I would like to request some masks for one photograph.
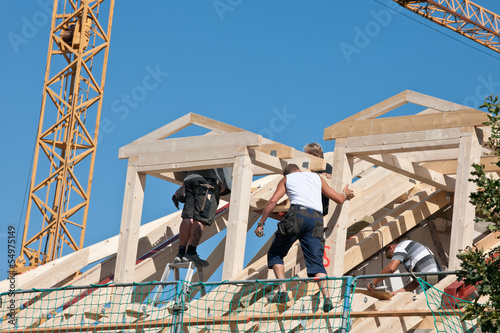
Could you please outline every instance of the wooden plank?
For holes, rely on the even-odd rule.
[[[486,236],[475,244],[478,248],[478,249],[482,249],[486,252],[500,245],[500,231],[496,231],[498,232],[491,233]]]
[[[275,173],[281,174],[283,170],[288,164],[286,161],[281,160],[278,158],[254,149],[249,148],[248,151],[251,161],[253,164],[264,168]]]
[[[183,183],[183,179],[185,178],[185,174],[183,174],[180,172],[148,172],[147,174],[163,180],[165,180],[178,185],[182,185]]]
[[[65,259],[61,264],[51,268],[42,275],[23,284],[22,289],[44,288],[40,286],[54,285],[57,281],[61,281],[68,277],[72,275],[80,269],[88,264],[90,250],[87,248],[75,252],[75,255]]]
[[[349,213],[349,201],[346,200],[342,205],[338,205],[334,201],[330,200],[329,213],[323,220],[327,221],[328,232],[325,236],[325,257],[328,262],[325,266],[328,276],[342,276],[344,271],[344,264],[345,242],[347,232]],[[334,154],[334,158],[332,162],[332,166],[336,174],[331,180],[331,187],[338,192],[341,192],[345,185],[350,185],[352,180],[353,157],[348,157],[345,153],[345,140],[337,140],[335,145]]]
[[[385,323],[385,322],[391,318],[381,318],[367,317],[362,319],[358,319],[354,325],[350,328],[349,333],[361,333],[372,332],[379,326]],[[393,309],[402,309],[407,303],[412,301],[412,294],[408,293],[399,293],[394,296],[391,301],[387,301],[381,302],[376,303],[377,306],[376,311],[389,311]],[[393,329],[388,329],[386,333],[393,332],[404,332],[401,328],[401,324],[396,323]]]
[[[224,264],[222,274],[222,280],[230,279],[243,268],[244,256],[246,240],[246,235],[248,219],[252,180],[253,174],[251,161],[249,155],[241,155],[236,158],[233,170],[233,176],[232,187],[227,235],[227,241],[224,258]]]
[[[450,160],[446,161],[442,161],[426,162],[421,164],[421,166],[447,175],[452,175],[457,173],[458,164],[458,160]],[[496,164],[500,158],[497,156],[484,156],[480,158],[480,164],[485,165],[485,172],[499,172],[500,168]]]
[[[254,149],[258,150],[263,153],[271,155],[281,159],[290,159],[294,157],[295,155],[295,149],[291,147],[278,143],[274,142],[270,143],[265,142],[269,142],[263,138],[262,145],[259,147],[255,147]]]
[[[360,120],[344,123],[345,122],[338,123],[330,127],[329,136],[324,138],[326,140],[333,140],[339,138],[344,138],[358,136],[374,135],[418,131],[433,129],[438,129],[468,126],[480,126],[488,120],[487,113],[478,111],[455,111],[451,112],[444,112],[440,114],[420,114],[408,116],[393,117],[372,119]]]
[[[346,246],[347,249],[361,242],[362,240],[372,235],[367,232],[371,230],[373,234],[382,227],[388,225],[392,221],[397,218],[401,215],[408,211],[413,209],[428,198],[432,194],[436,192],[435,188],[427,186],[426,188],[422,188],[419,192],[412,196],[406,201],[400,204],[393,209],[377,219],[370,227],[365,228],[363,233],[359,233],[348,239]],[[381,242],[381,249],[386,244],[384,238],[384,242]]]
[[[235,147],[258,146],[261,144],[262,137],[256,134],[249,132],[239,132],[233,133],[216,134],[208,136],[196,136],[180,138],[165,139],[163,140],[134,142],[119,149],[119,158],[123,159],[146,154],[170,154],[190,151],[211,150],[211,149]]]
[[[353,173],[353,178],[358,177],[362,174],[366,172],[368,170],[373,169],[374,165],[373,164],[358,158],[355,158],[354,160]]]
[[[191,119],[191,123],[220,133],[226,133],[245,132],[242,129],[226,124],[222,122],[211,119],[194,113],[190,113]]]
[[[386,318],[385,322],[375,329],[376,328],[369,328],[366,332],[382,333],[393,332],[396,327],[400,327],[403,329],[400,331],[406,331],[410,330],[416,326],[422,321],[422,317],[407,317],[399,318],[401,317]],[[414,293],[407,293],[413,298],[405,305],[399,309],[404,311],[408,310],[410,311],[427,307],[427,300],[424,293],[417,295],[416,300],[413,300]],[[443,290],[447,286],[457,279],[453,276],[448,276],[437,283],[434,287],[439,290]]]
[[[348,221],[348,227],[352,225],[360,219],[367,215],[371,215],[387,205],[403,194],[411,190],[415,187],[415,183],[411,182],[409,178],[382,168],[377,168],[373,173],[368,176],[358,180],[353,184],[352,188],[355,192],[356,196],[349,202],[350,211]]]
[[[406,159],[401,158],[388,154],[383,155],[362,155],[359,157],[369,162],[395,172],[422,182],[435,186],[449,192],[455,191],[455,179],[450,177],[417,165]]]
[[[204,169],[222,168],[227,167],[232,167],[234,163],[235,157],[230,157],[228,158],[222,158],[184,162],[165,163],[148,165],[142,165],[137,167],[138,172],[148,173],[152,172],[156,173],[171,172],[188,171]]]
[[[453,138],[449,139],[404,143],[405,144],[397,143],[390,143],[382,145],[371,145],[351,147],[346,147],[346,153],[358,156],[363,155],[386,154],[391,154],[408,152],[430,150],[452,149],[458,147],[461,139]]]
[[[131,143],[146,142],[154,141],[163,139],[191,125],[191,112],[167,124],[156,130],[145,135]],[[126,147],[129,145],[125,146]]]
[[[475,191],[477,187],[474,183],[469,181],[473,169],[471,164],[479,162],[481,154],[481,147],[474,130],[470,135],[464,134],[460,141],[459,154],[458,160],[460,161],[457,172],[452,224],[450,248],[449,256],[450,260],[448,267],[450,271],[459,269],[460,263],[457,256],[460,250],[464,249],[473,243],[474,229],[475,206],[469,202],[470,194]]]
[[[350,121],[368,119],[372,119],[391,111],[407,103],[406,99],[406,95],[409,90],[406,90],[402,92],[385,100],[374,105],[345,119],[344,121]],[[327,140],[326,137],[323,139]]]
[[[199,165],[203,163],[203,161],[208,160],[226,159],[233,158],[238,155],[247,148],[244,147],[227,147],[223,148],[219,148],[198,150],[193,150],[181,152],[154,154],[146,154],[129,159],[130,165],[136,165],[141,167],[146,166],[152,166],[164,164],[180,164],[189,165],[190,163],[194,165]]]
[[[436,228],[435,224],[435,220],[431,220],[427,223],[429,235],[432,240],[435,249],[434,254],[441,267],[442,270],[445,270],[444,267],[447,267],[448,261],[445,250],[444,249],[442,240],[440,238],[438,230]]]
[[[353,245],[345,251],[344,266],[344,271],[341,275],[357,266],[357,265],[371,256],[380,250],[383,244],[388,244],[416,226],[426,218],[450,203],[446,199],[446,192],[440,191],[433,194],[425,201],[416,205],[396,219],[393,220],[386,225],[380,228],[381,233],[375,232],[358,244]]]
[[[137,172],[137,168],[132,166],[128,166],[122,215],[115,272],[115,283],[125,283],[134,282],[135,268],[135,263],[137,256],[137,252],[140,227],[144,194],[146,175],[142,173]]]
[[[444,112],[457,111],[465,110],[470,111],[477,111],[477,110],[466,106],[444,100],[413,91],[407,89],[406,100],[411,103],[427,107],[436,110]]]
[[[391,133],[372,135],[368,135],[352,137],[347,138],[346,145],[348,147],[364,146],[385,145],[393,143],[397,143],[401,144],[448,139],[459,139],[462,134],[461,128],[447,128],[443,129],[426,129],[418,131],[395,133]]]
[[[289,163],[297,164],[301,170],[305,170],[304,169],[312,171],[322,171],[326,169],[326,162],[324,159],[299,151],[295,151],[295,155],[294,158],[285,160]]]
[[[458,157],[458,147],[451,149],[432,150],[420,151],[407,152],[395,154],[396,156],[406,158],[416,163],[423,163],[435,161],[439,161],[456,160]]]

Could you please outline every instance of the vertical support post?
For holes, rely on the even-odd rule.
[[[222,280],[227,280],[243,269],[245,248],[247,233],[247,229],[253,172],[252,164],[246,148],[241,155],[236,157],[234,166],[230,204],[228,219],[226,244],[225,248],[223,269],[222,276]]]
[[[475,131],[474,127],[462,128],[459,147],[458,162],[453,209],[450,251],[449,258],[449,270],[455,270],[459,268],[460,262],[457,257],[459,251],[472,244],[474,235],[474,228],[475,206],[469,202],[470,194],[476,190],[476,185],[468,180],[470,177],[473,163],[479,163],[481,155],[481,146]]]
[[[114,278],[115,283],[127,283],[134,282],[135,272],[135,264],[137,256],[138,242],[144,195],[146,174],[140,173],[136,171],[136,167],[129,164],[127,170],[126,182],[121,223],[115,271]]]
[[[329,212],[325,219],[327,228],[325,247],[325,254],[326,262],[325,266],[328,276],[342,276],[344,273],[344,259],[349,211],[349,201],[345,201],[341,206],[332,201],[330,201]],[[340,193],[345,185],[350,185],[352,181],[353,157],[347,156],[345,152],[346,142],[346,138],[341,138],[336,140],[332,163],[333,171],[331,182],[331,187]]]
[[[346,290],[344,295],[343,310],[341,326],[340,332],[343,333],[347,333],[349,329],[349,321],[348,319],[349,315],[349,311],[351,304],[351,297],[353,286],[353,282],[354,278],[349,276],[346,280]]]

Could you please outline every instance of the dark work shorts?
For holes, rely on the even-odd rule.
[[[325,239],[324,238],[324,230],[322,214],[312,209],[300,206],[292,205],[287,214],[294,214],[297,219],[301,220],[302,225],[298,234],[294,235],[283,235],[278,232],[275,233],[273,242],[268,252],[268,268],[272,268],[274,264],[284,264],[283,258],[286,256],[293,243],[298,239],[301,245],[306,265],[308,276],[312,277],[319,273],[327,274],[323,264],[324,248]]]
[[[202,222],[207,225],[211,225],[215,216],[219,202],[220,192],[220,187],[215,179],[206,179],[202,177],[195,177],[184,182],[186,193],[186,201],[183,208],[182,215],[181,215],[183,219],[193,219]],[[208,184],[214,187],[213,189],[209,189],[203,184]]]

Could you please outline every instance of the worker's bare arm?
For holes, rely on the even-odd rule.
[[[384,267],[380,273],[381,274],[390,274],[394,273],[397,269],[401,261],[397,259],[393,259],[389,264]],[[382,278],[377,278],[373,279],[371,283],[368,284],[367,289],[371,291],[373,291],[378,283],[382,282],[385,278],[386,277],[380,277]]]
[[[284,177],[279,183],[275,192],[273,195],[266,204],[262,212],[262,215],[257,227],[255,231],[256,235],[260,235],[258,234],[263,230],[265,222],[269,216],[273,211],[279,200],[285,195],[286,191],[286,186],[285,188],[286,181],[286,177]]]
[[[354,192],[348,188],[348,185],[345,186],[341,193],[338,192],[331,188],[324,179],[320,177],[322,183],[322,187],[321,189],[323,194],[325,195],[331,200],[339,204],[341,204],[345,202],[345,200],[349,200],[353,198],[354,196]]]

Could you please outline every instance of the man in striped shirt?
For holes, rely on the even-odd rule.
[[[379,273],[382,274],[391,274],[395,272],[400,264],[402,263],[408,272],[419,273],[424,273],[439,272],[441,270],[432,252],[425,246],[415,241],[409,240],[405,240],[400,242],[389,245],[384,248],[384,251],[388,259],[392,259],[390,263]],[[397,293],[406,291],[407,292],[412,291],[419,287],[419,283],[415,280],[413,280],[408,284],[399,290],[391,292],[394,296]],[[429,276],[423,276],[419,277],[425,280],[430,284],[433,285],[438,282],[438,275],[431,275]],[[384,277],[373,279],[371,283],[368,284],[367,289],[371,291],[375,290],[376,285],[385,279]]]

